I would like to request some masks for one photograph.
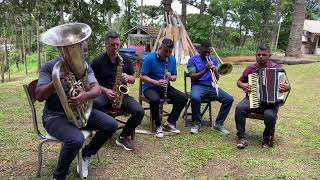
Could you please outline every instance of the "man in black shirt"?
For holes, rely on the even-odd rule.
[[[113,90],[115,83],[117,74],[122,72],[117,72],[117,67],[119,59],[118,55],[118,51],[120,47],[120,37],[118,33],[114,32],[108,32],[105,39],[106,52],[95,58],[92,63],[91,66],[98,81],[100,85],[102,95],[98,96],[94,101],[94,107],[103,111],[107,112],[110,107],[111,109],[112,101],[116,100],[117,94]],[[132,97],[126,94],[123,97],[121,108],[123,110],[131,115],[117,140],[116,139],[116,144],[122,147],[126,150],[134,150],[134,144],[130,136],[137,126],[139,125],[143,118],[144,114],[144,110],[138,102]],[[123,59],[123,70],[121,75],[121,79],[122,83],[126,85],[128,83],[132,84],[135,82],[134,69],[130,59],[124,55],[120,55]]]

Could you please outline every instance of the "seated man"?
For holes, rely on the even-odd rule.
[[[246,115],[251,112],[261,113],[264,114],[264,119],[265,129],[263,133],[263,138],[262,147],[270,147],[270,141],[273,129],[275,128],[279,106],[278,105],[262,104],[257,108],[253,109],[250,109],[249,99],[247,94],[251,92],[251,87],[248,83],[248,75],[256,72],[262,68],[281,68],[280,64],[275,63],[269,59],[270,55],[270,51],[268,47],[264,45],[262,45],[257,48],[256,53],[256,63],[249,66],[245,69],[242,75],[237,82],[237,86],[243,90],[246,94],[246,97],[236,106],[235,115],[235,119],[237,131],[237,135],[239,139],[237,144],[237,148],[242,149],[249,145],[247,141],[245,131]],[[286,92],[290,90],[289,84],[285,82],[279,86],[279,92]]]
[[[118,33],[114,32],[108,32],[105,38],[105,42],[106,52],[102,53],[99,57],[95,58],[92,63],[91,66],[98,81],[101,89],[102,95],[98,96],[94,101],[94,106],[100,110],[106,112],[110,109],[115,100],[121,95],[118,91],[113,88],[116,86],[123,85],[127,85],[127,83],[133,84],[135,82],[134,69],[130,59],[124,55],[118,55],[118,51],[120,47],[120,37]],[[131,136],[135,129],[141,122],[143,118],[144,114],[144,110],[138,102],[132,97],[125,93],[123,96],[122,102],[120,102],[120,108],[131,115],[127,121],[120,135],[116,140],[116,144],[122,147],[126,150],[130,151],[135,149],[134,143]],[[123,65],[119,65],[119,61],[121,57],[123,60]],[[118,65],[121,66],[122,72],[118,72]]]
[[[226,92],[220,88],[218,88],[218,94],[217,96],[216,88],[211,84],[215,75],[216,81],[220,78],[217,70],[218,64],[217,60],[212,56],[210,54],[212,47],[211,42],[206,41],[201,44],[200,50],[200,54],[194,56],[189,59],[188,66],[188,70],[190,74],[191,82],[191,97],[192,119],[194,124],[189,131],[193,134],[198,133],[201,126],[201,114],[200,110],[202,97],[205,97],[216,100],[222,104],[214,125],[214,129],[215,129],[226,135],[231,134],[222,126],[229,112],[233,102],[233,97]],[[208,61],[206,60],[208,56]],[[213,72],[215,74],[210,74]]]
[[[43,126],[50,135],[63,142],[63,145],[60,152],[58,164],[53,174],[53,179],[66,179],[66,177],[69,172],[69,168],[71,163],[82,147],[85,139],[80,129],[70,122],[67,118],[59,98],[54,87],[52,77],[52,71],[55,64],[64,58],[60,57],[50,61],[42,66],[39,72],[39,77],[36,89],[36,99],[41,102],[45,100],[45,106],[43,110]],[[83,177],[87,178],[90,159],[91,155],[95,155],[102,146],[115,132],[117,128],[117,121],[109,115],[95,109],[93,109],[86,125],[83,129],[97,131],[91,142],[85,146],[82,152],[83,161],[82,162],[82,167],[78,167],[77,169],[82,168]],[[87,70],[88,83],[90,84],[90,89],[83,91],[76,97],[70,97],[69,102],[70,106],[76,106],[82,102],[94,98],[100,94],[100,89],[97,81],[91,68]],[[65,74],[62,78],[66,81],[70,78],[70,74]]]
[[[178,119],[182,110],[187,102],[187,97],[181,92],[176,89],[170,85],[169,81],[175,81],[177,77],[177,72],[176,61],[175,57],[171,55],[172,51],[174,45],[172,39],[164,38],[157,52],[153,52],[147,55],[144,59],[141,70],[140,77],[143,82],[142,91],[144,95],[150,102],[150,106],[152,118],[155,122],[156,128],[155,136],[161,138],[164,136],[163,129],[177,134],[181,132],[175,126]],[[173,108],[166,122],[162,126],[161,124],[159,108],[160,102],[160,98],[166,99],[166,97],[170,100],[173,105]]]

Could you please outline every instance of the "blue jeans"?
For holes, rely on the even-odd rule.
[[[192,118],[193,122],[202,124],[201,123],[201,114],[200,110],[201,104],[201,99],[205,97],[208,98],[215,100],[221,103],[221,106],[217,117],[215,123],[222,126],[231,108],[232,104],[234,100],[232,96],[231,96],[226,92],[219,88],[219,93],[217,97],[216,89],[214,88],[210,85],[192,85],[191,92],[191,100],[192,114]]]
[[[62,148],[60,152],[58,164],[53,174],[53,177],[59,180],[61,179],[65,179],[67,174],[69,173],[69,168],[71,163],[76,156],[83,145],[85,139],[80,129],[76,127],[68,120],[64,114],[58,115],[48,114],[42,118],[52,118],[49,120],[43,122],[44,127],[49,134],[54,137],[63,142]],[[117,121],[110,116],[100,111],[93,109],[87,124],[83,129],[90,130],[97,130],[97,132],[88,145],[86,145],[82,152],[83,157],[89,157],[97,153],[97,152],[107,140],[110,137],[114,134],[117,128]]]

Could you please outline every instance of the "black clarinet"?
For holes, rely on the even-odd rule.
[[[167,84],[164,88],[164,102],[168,101],[167,100],[167,91],[169,83],[169,80],[167,76],[166,75],[168,71],[168,58],[167,56],[165,63],[164,76],[165,81],[166,79]]]

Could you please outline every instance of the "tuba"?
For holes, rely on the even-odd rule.
[[[127,86],[123,84],[122,84],[121,80],[121,76],[123,72],[123,59],[119,54],[117,51],[118,60],[117,69],[115,80],[115,84],[113,88],[113,90],[116,94],[116,98],[113,102],[112,100],[112,107],[116,109],[120,109],[122,104],[123,99],[123,95],[128,94],[129,92],[129,90]]]
[[[91,32],[91,28],[87,24],[79,23],[69,23],[54,27],[48,30],[41,35],[41,41],[46,44],[57,47],[59,50],[63,59],[56,63],[52,71],[52,81],[63,108],[68,119],[70,121],[77,127],[80,128],[86,126],[88,120],[91,113],[93,104],[92,100],[88,100],[82,103],[76,107],[71,107],[68,103],[68,97],[76,97],[80,92],[88,90],[89,86],[87,74],[88,65],[85,61],[85,58],[82,46],[82,42],[90,36]],[[69,74],[69,79],[62,85],[60,76],[62,73]]]

